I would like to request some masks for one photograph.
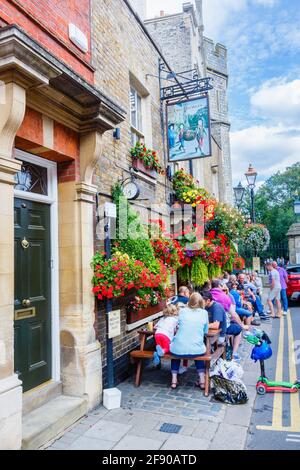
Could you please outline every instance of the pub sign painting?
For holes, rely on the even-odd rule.
[[[211,156],[211,133],[210,124],[209,101],[208,96],[202,97],[186,101],[168,104],[167,123],[168,121],[168,147],[169,161],[173,162],[194,159],[203,158]]]

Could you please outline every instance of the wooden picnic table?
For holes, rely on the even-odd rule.
[[[210,365],[212,360],[216,360],[220,357],[225,355],[225,346],[218,346],[218,340],[221,330],[213,330],[211,328],[206,336],[206,346],[207,350],[205,356],[193,359],[194,360],[201,360],[206,363],[205,378],[205,396],[209,396],[210,383],[210,379],[209,375]],[[147,329],[142,329],[138,331],[140,339],[140,349],[134,351],[130,353],[131,358],[137,362],[135,385],[139,387],[141,383],[141,376],[143,361],[147,359],[151,359],[154,351],[145,350],[146,343],[147,339],[154,337],[156,331],[150,331]],[[167,354],[161,359],[171,359],[176,357],[171,354]],[[215,350],[212,352],[212,346],[215,346]],[[191,360],[191,358],[187,358],[185,359]]]

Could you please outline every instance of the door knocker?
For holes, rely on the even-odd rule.
[[[30,243],[26,240],[25,236],[23,240],[21,243],[21,244],[23,248],[24,249],[28,249],[30,245]]]

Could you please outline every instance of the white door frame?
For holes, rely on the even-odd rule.
[[[59,295],[59,260],[58,237],[58,200],[57,177],[57,163],[36,156],[16,148],[15,158],[24,161],[41,166],[47,169],[48,191],[48,195],[46,196],[19,190],[14,190],[14,196],[18,198],[44,203],[50,205],[50,224],[51,258],[51,326],[52,370],[52,380],[56,382],[60,382],[60,340]]]

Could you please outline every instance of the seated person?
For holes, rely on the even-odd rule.
[[[212,287],[211,292],[213,300],[221,304],[226,312],[230,315],[231,321],[232,321],[243,327],[243,323],[240,318],[236,312],[235,302],[232,296],[226,294],[228,290],[226,285],[224,287],[219,279],[212,280]]]
[[[238,280],[240,285],[240,290],[244,289],[245,299],[249,302],[250,302],[254,309],[255,314],[257,312],[262,320],[269,318],[269,314],[268,316],[264,311],[264,308],[261,302],[260,298],[257,294],[257,288],[249,281],[251,280],[247,280],[245,274],[241,274],[238,276]]]
[[[186,286],[181,286],[178,291],[178,296],[173,297],[170,301],[171,304],[175,305],[180,309],[186,307],[188,303],[190,296],[190,291],[188,287]],[[184,361],[183,362],[183,366],[180,366],[179,370],[179,374],[181,375],[187,372],[188,368],[188,361],[186,360]]]
[[[177,356],[177,359],[172,359],[171,364],[172,380],[171,387],[174,391],[178,386],[178,376],[181,360],[184,357],[188,357],[192,359],[206,354],[206,348],[204,338],[208,331],[208,315],[204,308],[204,301],[200,294],[194,292],[190,298],[187,307],[181,309],[179,315],[178,331],[170,345],[170,350],[173,356]],[[198,379],[195,385],[203,389],[205,388],[205,363],[201,361],[195,361],[196,368],[198,373]]]
[[[187,286],[181,286],[178,291],[178,295],[170,299],[170,303],[179,307],[177,308],[185,307],[188,303],[190,296],[190,292]]]
[[[236,307],[236,311],[237,313],[244,322],[247,325],[251,325],[254,320],[252,313],[252,311],[247,310],[249,309],[244,308],[242,296],[242,292],[243,291],[239,290],[239,287],[237,283],[232,283],[234,284],[229,284],[228,288],[231,290],[229,291],[230,295],[232,295],[235,301]]]
[[[212,286],[211,293],[214,301],[219,303],[222,305],[226,312],[229,312],[232,304],[232,301],[229,296],[226,295],[222,288],[222,284],[221,280],[217,279],[214,279],[211,284]]]
[[[205,307],[208,313],[209,317],[209,329],[221,329],[219,344],[223,344],[226,339],[226,335],[233,337],[233,360],[240,360],[238,353],[238,349],[242,338],[242,334],[243,328],[236,323],[231,321],[229,315],[225,311],[221,304],[214,301],[211,293],[206,291],[205,290],[202,294],[205,303]]]
[[[250,275],[250,280],[252,284],[254,284],[257,289],[257,295],[261,298],[263,294],[263,285],[262,280],[254,270],[251,276]]]
[[[163,312],[164,315],[155,326],[155,334],[156,350],[153,356],[153,363],[155,366],[159,365],[162,357],[170,352],[170,344],[174,337],[177,330],[178,324],[178,306],[170,304],[166,307]]]

